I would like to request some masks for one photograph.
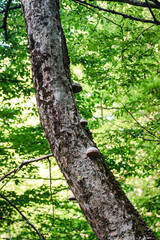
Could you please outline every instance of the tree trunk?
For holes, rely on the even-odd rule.
[[[86,153],[88,148],[95,146],[95,144],[91,139],[88,134],[87,128],[80,123],[80,118],[75,101],[70,78],[69,65],[69,60],[65,40],[60,21],[59,12],[59,5],[57,0],[21,0],[23,10],[25,19],[29,42],[32,70],[36,96],[41,124],[47,140],[60,168],[77,200],[82,210],[98,239],[103,240],[141,240],[154,240],[156,238],[129,201],[112,174],[104,162],[101,154],[94,155],[87,157]]]

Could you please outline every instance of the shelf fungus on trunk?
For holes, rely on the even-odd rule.
[[[72,87],[73,93],[78,93],[82,91],[82,88],[80,84],[78,83],[72,83]]]
[[[101,155],[100,151],[95,147],[91,147],[87,149],[86,155],[91,158],[99,158]]]
[[[73,193],[71,193],[71,194],[68,198],[68,200],[73,201],[77,201]]]
[[[83,117],[80,121],[80,124],[83,126],[87,126],[88,125],[88,121],[86,121]]]

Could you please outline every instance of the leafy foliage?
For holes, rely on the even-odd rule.
[[[104,14],[94,12],[68,0],[62,0],[60,10],[61,18],[67,42],[71,64],[72,81],[78,81],[83,87],[83,92],[76,95],[77,104],[81,115],[89,121],[89,127],[110,168],[114,173],[117,179],[132,202],[155,233],[159,238],[158,225],[158,216],[160,201],[158,188],[160,184],[159,173],[159,146],[160,141],[159,128],[160,85],[159,76],[159,26],[155,26],[124,20],[120,17],[113,16],[108,13]],[[8,41],[5,41],[3,28],[0,37],[0,84],[1,91],[0,124],[0,136],[1,140],[0,149],[0,173],[3,175],[19,165],[23,160],[27,160],[48,154],[50,151],[39,123],[37,107],[34,99],[27,40],[25,26],[21,10],[16,8],[8,14]],[[52,166],[51,170],[47,160],[25,166],[15,175],[4,179],[1,184],[1,192],[22,211],[29,220],[49,239],[96,239],[87,222],[84,218],[77,204],[68,201],[69,191],[66,183],[58,170],[54,159],[51,159]],[[4,199],[0,199],[0,237],[9,240],[9,233],[15,239],[38,239],[34,232],[20,216]],[[146,14],[144,10],[131,7],[128,11],[135,12],[142,16]],[[110,2],[112,9],[122,10],[122,6]],[[0,12],[6,5],[8,1],[2,1]],[[11,7],[18,5],[19,1],[12,1]],[[0,21],[3,21],[3,14],[0,14]],[[50,170],[52,174],[52,182],[50,178]]]

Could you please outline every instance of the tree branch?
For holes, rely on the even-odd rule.
[[[160,2],[157,0],[150,0],[153,2],[158,5],[160,5]]]
[[[157,142],[157,144],[160,144],[160,140],[156,140],[150,139],[147,138],[147,139],[141,136],[136,136],[132,133],[126,129],[124,128],[122,128],[123,127],[119,125],[114,123],[113,121],[107,119],[107,121],[113,124],[114,125],[119,127],[123,129],[123,130],[134,138],[139,138],[144,140],[145,141],[150,141]]]
[[[17,173],[23,166],[33,162],[37,162],[44,159],[48,159],[48,158],[53,156],[53,154],[50,154],[46,155],[36,159],[33,159],[24,161],[16,168],[7,173],[0,178],[0,182],[5,178],[13,173]]]
[[[36,227],[30,222],[18,208],[10,201],[7,197],[0,193],[0,197],[4,199],[17,211],[28,224],[34,229],[40,238],[41,240],[45,240],[44,236],[40,233]]]
[[[155,16],[152,10],[148,1],[146,0],[145,1],[151,14],[155,22],[159,22],[158,21]]]
[[[8,11],[21,8],[21,5],[17,5],[17,6],[12,7],[8,9]],[[2,10],[1,9],[0,14],[5,12],[5,8],[4,10]]]
[[[9,8],[12,0],[8,0],[7,5],[5,11],[5,13],[3,21],[3,26],[5,33],[5,40],[8,41],[7,25],[7,20]]]
[[[142,137],[143,136],[137,136],[132,133],[128,130],[124,128],[122,129],[126,131],[126,133],[130,134],[133,138],[140,138],[144,140],[145,141],[159,142],[156,144],[159,144],[160,142],[160,140],[156,140]],[[103,107],[103,109],[110,110],[118,110],[125,109],[129,114],[129,110],[125,108],[125,105],[123,108],[119,107]],[[113,121],[107,119],[107,121],[111,122],[112,124],[120,128],[121,128],[123,127],[119,125],[114,123]],[[137,121],[138,125],[140,123],[135,119],[133,120]],[[144,128],[143,126],[140,127]],[[100,108],[100,106],[97,107]],[[148,130],[146,129],[145,129],[146,131]],[[155,134],[154,136],[156,137]],[[158,136],[157,138],[159,139]],[[151,135],[151,132],[150,133]],[[153,136],[153,133],[152,134]]]
[[[136,136],[132,133],[129,131],[125,131],[132,136],[134,138],[140,138],[144,140],[145,141],[150,141],[151,143],[151,141],[155,142],[159,142],[156,144],[159,144],[160,142],[159,140],[148,139],[147,137],[147,139],[142,137],[143,136]]]
[[[72,0],[75,2],[84,4],[84,5],[92,7],[98,9],[100,11],[102,11],[118,15],[122,16],[124,19],[128,18],[132,20],[138,21],[146,23],[150,23],[158,25],[160,25],[160,21],[156,21],[156,22],[152,20],[149,20],[135,17],[131,15],[124,14],[113,10],[107,9],[94,5],[82,0]]]
[[[21,8],[21,5],[16,6],[9,8],[12,1],[13,0],[8,0],[6,7],[6,8],[1,11],[0,10],[0,15],[2,13],[6,13],[4,15],[2,27],[1,25],[0,28],[1,30],[3,27],[5,34],[5,40],[8,41],[7,25],[8,12],[11,10],[19,8]]]
[[[8,178],[10,179],[6,179],[8,180],[1,186],[0,191],[10,182],[11,178]]]
[[[99,1],[109,2],[113,2],[124,3],[129,4],[135,6],[144,7],[148,7],[148,4],[149,4],[149,5],[151,8],[160,9],[160,3],[156,2],[152,3],[150,3],[146,4],[148,3],[140,1],[134,0],[101,0]],[[94,0],[88,0],[91,2]]]

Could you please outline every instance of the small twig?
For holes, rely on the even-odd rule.
[[[100,18],[98,18],[97,22],[93,30],[90,35],[92,35],[95,31],[100,21]]]
[[[123,129],[123,131],[124,131],[130,135],[134,138],[140,138],[144,140],[145,141],[150,141],[157,142],[157,144],[160,144],[160,140],[148,139],[147,137],[147,139],[141,136],[137,136],[132,133],[118,124],[116,124],[112,121],[108,119],[106,119],[107,121],[118,127]],[[111,109],[122,109],[120,108],[109,108],[109,111]],[[108,109],[108,108],[104,108],[104,109]]]
[[[122,26],[113,21],[102,15],[101,15],[103,18],[116,25],[122,29]]]
[[[49,176],[50,180],[49,178],[50,182],[50,192],[52,207],[52,216],[53,220],[52,218],[52,223],[48,231],[49,233],[52,228],[54,224],[54,202],[53,198],[52,185],[52,178],[51,167],[51,163],[50,159],[48,159],[49,165]]]
[[[156,144],[160,143],[160,141],[158,140],[149,139],[147,138],[148,139],[141,137],[143,136],[138,136],[138,137],[134,135],[134,134],[129,131],[125,131],[132,136],[134,138],[140,138],[144,140],[144,141],[148,141],[159,142]]]
[[[0,191],[10,182],[11,178],[8,178],[10,179],[6,179],[8,180],[1,186]]]
[[[53,221],[53,225],[54,223],[54,202],[53,198],[52,185],[52,178],[51,165],[51,161],[48,157],[49,167],[49,171],[50,185],[50,192],[52,207]]]
[[[35,180],[46,180],[50,181],[50,178],[45,178],[37,177],[39,178],[25,177],[20,177],[12,176],[11,180],[12,179],[22,179],[26,180],[30,179]],[[65,181],[65,179],[63,178],[52,178],[52,181],[62,181],[60,180]]]
[[[135,41],[146,31],[155,26],[156,25],[151,25],[151,26],[145,29],[138,35],[134,41]]]
[[[100,16],[101,16],[108,21],[116,25],[121,28],[122,28],[121,25],[120,25],[113,21],[109,19],[101,14],[97,12],[91,8],[80,2],[78,2],[79,4],[80,5],[84,7],[97,14]],[[75,2],[76,2],[76,0],[72,0]]]
[[[9,228],[7,218],[4,211],[0,208],[0,210],[1,210],[3,214],[5,219],[6,219],[7,225],[7,229],[9,236],[10,240],[12,240],[12,239]]]
[[[112,109],[116,110],[120,110],[124,108],[116,107],[103,107],[104,108],[102,109],[110,110],[114,110]],[[98,105],[100,106],[96,106],[101,109],[102,107],[103,106]]]
[[[143,30],[132,42],[133,43],[137,41],[137,40],[140,36],[140,35],[144,34],[142,33],[144,32],[155,26],[156,25],[153,25]],[[120,59],[120,56],[118,59],[114,64],[115,65],[111,65],[113,66],[107,69],[109,70],[115,66]],[[123,54],[130,46],[130,44],[128,48],[127,46],[124,50],[123,48]],[[122,29],[122,28],[120,25],[121,29]]]
[[[0,193],[0,197],[4,199],[17,211],[28,224],[34,229],[40,238],[41,240],[45,240],[44,236],[40,233],[36,227],[30,222],[18,208],[10,201],[7,197]]]
[[[13,173],[17,173],[23,166],[33,162],[37,162],[41,160],[46,159],[53,156],[53,154],[50,154],[43,156],[39,158],[35,159],[28,160],[24,161],[16,168],[7,173],[0,178],[0,182],[5,178]]]
[[[140,127],[146,131],[151,135],[157,138],[158,139],[160,139],[160,138],[156,136],[156,135],[146,128],[140,124],[130,111],[127,109],[125,105],[123,105],[125,110],[127,111],[134,120]]]

